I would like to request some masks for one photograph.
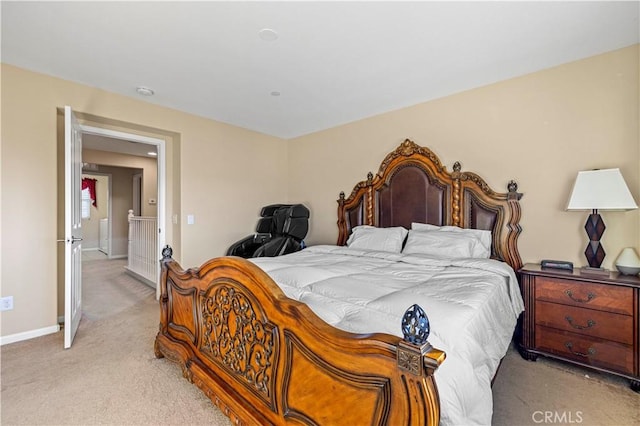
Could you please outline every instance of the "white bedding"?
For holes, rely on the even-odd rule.
[[[362,250],[344,247],[323,245],[310,247],[299,252],[279,257],[250,259],[270,275],[288,297],[304,302],[324,321],[338,328],[355,333],[384,332],[402,337],[400,322],[405,310],[415,303],[424,309],[430,321],[431,329],[429,341],[433,346],[445,351],[448,357],[435,374],[441,402],[441,424],[446,425],[490,425],[492,416],[492,395],[490,385],[501,358],[506,354],[518,316],[523,310],[523,303],[513,269],[504,263],[488,259],[439,259],[424,256]]]

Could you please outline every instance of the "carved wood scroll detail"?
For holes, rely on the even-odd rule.
[[[417,154],[427,158],[435,166],[438,171],[442,171],[445,169],[437,156],[429,149],[418,145],[414,142],[406,138],[396,149],[386,156],[379,169],[378,175],[382,175],[389,166],[392,161],[399,157],[408,157]]]
[[[258,317],[252,303],[244,294],[232,286],[218,285],[210,288],[201,300],[201,314],[203,323],[200,350],[211,360],[231,371],[235,377],[243,379],[246,386],[273,407],[273,370],[276,360],[277,328],[265,320]]]
[[[417,376],[431,377],[435,371],[447,356],[444,352],[434,348],[428,343],[420,345],[415,345],[403,340],[399,342],[397,350],[397,363],[399,368]]]
[[[405,348],[401,345],[399,345],[397,355],[398,356],[397,360],[399,368],[406,371],[418,376],[422,375],[422,367],[423,353],[419,350],[413,350],[413,348]]]
[[[237,426],[241,426],[245,425],[245,424],[237,413],[216,394],[213,390],[209,388],[206,382],[202,380],[198,375],[193,375],[192,381],[212,402],[223,414],[227,416],[232,424]]]

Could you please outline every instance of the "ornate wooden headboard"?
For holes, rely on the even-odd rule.
[[[370,225],[380,227],[402,226],[410,230],[412,222],[427,223],[440,226],[447,225],[492,231],[492,258],[504,261],[517,270],[523,265],[517,246],[517,239],[521,231],[519,223],[521,213],[519,201],[522,196],[517,190],[517,183],[512,180],[507,184],[508,193],[498,193],[492,190],[480,176],[471,172],[462,172],[460,162],[455,162],[452,172],[448,172],[434,153],[427,148],[419,146],[407,138],[400,146],[386,156],[375,177],[370,171],[366,181],[358,182],[348,199],[342,191],[338,203],[338,226],[339,230],[338,245],[344,245],[353,227],[360,225]]]

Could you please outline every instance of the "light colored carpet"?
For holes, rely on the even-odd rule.
[[[183,378],[179,366],[165,359],[155,359],[153,345],[159,322],[159,308],[154,298],[155,290],[124,273],[125,260],[92,260],[96,257],[89,253],[83,264],[83,316],[72,349],[63,350],[63,332],[1,347],[2,364],[1,425],[87,425],[91,424],[132,425],[230,425],[229,420],[213,406],[200,390]]]
[[[525,361],[513,347],[504,359],[493,386],[494,404],[493,426],[504,426],[552,424],[567,424],[597,426],[625,426],[640,425],[640,394],[631,390],[626,379],[574,366],[564,362],[541,357],[535,362]]]
[[[124,260],[90,260],[83,264],[83,318],[72,349],[63,350],[63,332],[1,347],[1,425],[230,425],[228,419],[216,409],[200,390],[183,378],[179,367],[166,359],[155,359],[153,344],[159,321],[159,309],[154,297],[154,290],[123,273]],[[494,385],[494,425],[578,424],[589,425],[640,425],[640,395],[631,391],[626,381],[607,375],[596,374],[553,361],[540,359],[535,363],[524,360],[512,349],[506,357]],[[552,412],[555,421],[544,421],[544,412]]]
[[[128,308],[155,296],[155,289],[141,283],[123,271],[128,259],[121,259],[107,260],[107,256],[97,250],[93,251],[83,252],[83,286],[82,291],[83,313],[83,320],[91,321],[115,315]]]

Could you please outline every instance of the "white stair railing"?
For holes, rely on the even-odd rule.
[[[134,216],[133,210],[128,210],[129,229],[128,244],[128,261],[127,270],[140,277],[149,284],[155,287],[157,280],[158,267],[157,242],[157,217],[152,217]]]

